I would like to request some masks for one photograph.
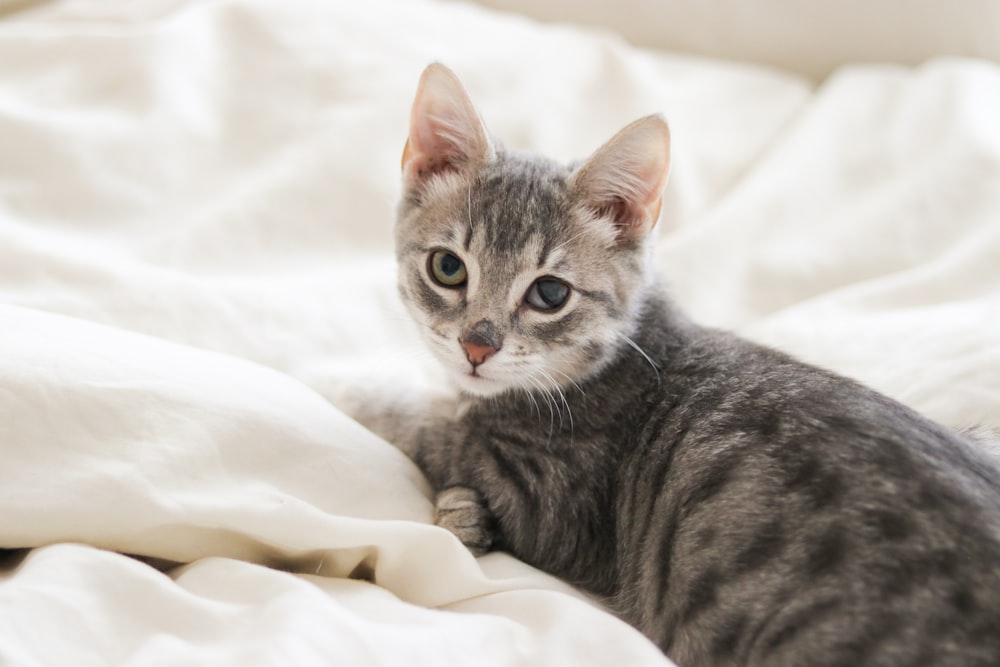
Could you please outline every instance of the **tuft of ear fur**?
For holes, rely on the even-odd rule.
[[[629,242],[641,239],[654,227],[659,217],[662,201],[662,193],[668,179],[670,160],[670,135],[668,125],[661,115],[651,115],[635,121],[617,133],[576,170],[570,179],[570,188],[580,203],[600,218],[611,220],[616,228],[616,237],[619,242]]]
[[[424,183],[432,176],[452,171],[464,171],[494,158],[494,151],[485,126],[460,81],[450,69],[438,63],[433,63],[426,68],[421,76],[411,112],[409,136],[402,157],[402,170],[406,187],[413,187]]]

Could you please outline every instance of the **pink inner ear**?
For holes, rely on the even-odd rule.
[[[422,115],[415,116],[411,124],[411,133],[403,152],[402,167],[405,178],[411,184],[425,179],[433,175],[461,169],[465,163],[470,161],[473,147],[460,145],[464,141],[470,144],[476,143],[457,133],[448,123],[424,111]]]
[[[457,170],[457,166],[454,161],[447,153],[429,154],[418,152],[412,148],[413,142],[408,140],[403,152],[402,163],[402,169],[405,180],[411,184],[425,179],[434,174]]]
[[[612,219],[618,229],[618,235],[620,239],[629,228],[635,225],[637,221],[637,217],[626,202],[621,197],[615,197],[606,202],[598,204],[595,211],[598,217]]]
[[[610,218],[616,226],[617,240],[622,241],[638,238],[649,232],[657,224],[662,203],[662,197],[657,197],[654,201],[644,205],[630,204],[620,197],[614,197],[606,203],[597,205],[594,210],[597,216],[603,218]]]
[[[453,161],[445,158],[444,156],[439,155],[434,157],[426,157],[418,159],[415,165],[417,178],[423,178],[433,173],[440,173],[451,170],[455,168]]]
[[[599,149],[574,175],[573,185],[599,217],[612,220],[618,241],[636,240],[648,233],[657,223],[662,203],[662,194],[669,170],[669,131],[664,121],[655,115],[638,120],[626,127]]]
[[[442,66],[434,64],[428,67],[422,76],[411,113],[409,138],[403,153],[402,166],[405,180],[410,187],[436,174],[466,169],[479,160],[490,158],[492,151],[485,129],[464,89],[454,74]]]

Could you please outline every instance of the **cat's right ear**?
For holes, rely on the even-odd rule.
[[[402,169],[405,185],[413,187],[427,181],[432,176],[448,172],[463,172],[491,160],[495,155],[485,127],[462,84],[451,70],[437,62],[426,67],[421,77],[410,116],[410,132],[402,157]]]

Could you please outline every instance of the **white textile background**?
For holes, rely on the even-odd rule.
[[[474,560],[450,535],[430,525],[429,488],[409,460],[338,412],[324,397],[362,373],[388,390],[429,381],[429,361],[395,297],[390,228],[408,112],[419,73],[430,60],[445,61],[462,77],[492,131],[509,144],[567,159],[583,156],[636,116],[662,110],[671,122],[675,151],[657,254],[665,283],[691,313],[861,379],[950,425],[1000,424],[1000,123],[1000,68],[985,60],[937,58],[913,68],[858,64],[842,67],[820,86],[782,70],[633,48],[617,37],[568,26],[546,26],[470,4],[414,1],[159,0],[152,2],[0,2],[0,547],[38,547],[5,555],[0,565],[0,665],[664,665],[667,661],[642,637],[559,582],[501,553]],[[117,551],[186,563],[162,573]]]
[[[917,65],[931,58],[942,56],[974,57],[1000,62],[1000,5],[992,0],[810,0],[606,0],[481,0],[483,5],[555,22],[569,22],[613,30],[638,46],[769,65],[821,80],[841,66],[860,62]]]

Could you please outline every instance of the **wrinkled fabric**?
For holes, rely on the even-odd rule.
[[[399,393],[434,385],[433,364],[396,297],[391,230],[410,103],[423,66],[437,59],[456,69],[494,134],[510,146],[568,159],[586,156],[630,120],[662,111],[671,123],[674,155],[655,257],[665,284],[696,320],[730,328],[866,382],[952,426],[1000,424],[1000,134],[1000,69],[984,61],[939,59],[911,69],[870,65],[845,66],[819,87],[780,70],[631,48],[617,37],[566,26],[547,26],[469,5],[422,1],[325,2],[165,0],[151,3],[70,2],[15,6],[0,21],[0,547],[28,549],[0,555],[0,665],[666,665],[666,659],[640,635],[570,587],[501,553],[474,560],[450,534],[431,525],[431,491],[406,457],[340,413],[327,398],[357,381]]]

